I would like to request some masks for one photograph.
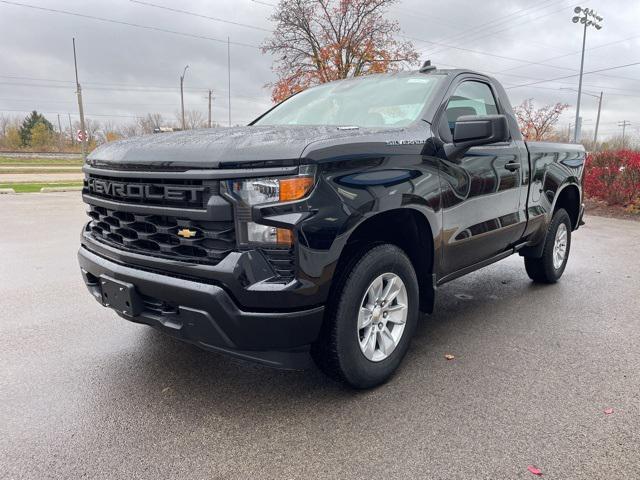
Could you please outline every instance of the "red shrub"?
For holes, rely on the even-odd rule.
[[[585,194],[590,197],[595,197],[604,200],[609,204],[632,205],[640,203],[640,152],[622,150],[620,151],[605,151],[590,154],[587,159],[584,182]]]

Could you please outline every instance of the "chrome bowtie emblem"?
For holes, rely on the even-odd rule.
[[[177,232],[177,235],[182,237],[185,238],[191,238],[196,236],[197,232],[186,228],[184,229],[182,229]]]

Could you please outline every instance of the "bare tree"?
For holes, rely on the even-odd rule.
[[[570,106],[567,104],[557,103],[554,105],[547,105],[536,110],[532,99],[527,99],[514,109],[523,137],[528,140],[540,140],[551,139],[554,133],[554,127],[563,111]]]
[[[20,130],[21,119],[16,116],[0,115],[0,146],[8,148],[16,148],[20,146],[20,142],[16,144],[15,133]]]
[[[640,136],[635,135],[626,134],[624,140],[621,135],[616,135],[609,138],[601,142],[601,150],[621,150],[625,149],[630,150],[636,150],[640,149]]]
[[[100,144],[105,143],[116,140],[120,137],[116,123],[111,120],[107,120],[102,123],[102,127],[97,135],[97,143]]]
[[[185,110],[185,129],[197,129],[206,127],[206,122],[205,115],[201,111],[195,110]],[[182,121],[181,112],[176,112],[176,119],[180,125]]]
[[[141,134],[140,128],[137,122],[135,123],[130,123],[122,125],[117,129],[117,133],[120,137],[127,138],[137,136]]]
[[[160,113],[150,113],[143,117],[138,120],[138,124],[143,134],[153,133],[156,128],[159,128],[164,125],[164,119]]]
[[[0,137],[4,137],[6,134],[7,129],[11,124],[15,123],[15,121],[12,117],[2,114],[4,115],[0,115]]]
[[[312,85],[349,77],[397,70],[418,60],[418,54],[411,43],[396,40],[401,28],[397,21],[389,20],[386,14],[389,6],[395,4],[398,0],[281,0],[271,18],[277,25],[272,37],[263,44],[263,51],[275,55],[274,69],[279,79],[272,86],[272,99],[278,101]]]

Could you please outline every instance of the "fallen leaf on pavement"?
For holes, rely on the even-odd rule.
[[[614,409],[610,407],[604,410],[604,413],[608,415],[613,413],[614,411]]]
[[[166,387],[162,389],[162,393],[165,393],[171,390],[171,387],[169,386],[167,387]]]
[[[527,467],[528,471],[533,474],[538,476],[542,476],[543,475],[541,470],[531,465]]]
[[[455,356],[451,354],[445,354],[444,357],[446,360],[451,360],[455,359]]]

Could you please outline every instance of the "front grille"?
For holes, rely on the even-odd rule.
[[[91,218],[88,228],[93,238],[98,241],[119,249],[161,258],[172,259],[203,264],[217,264],[235,248],[235,233],[233,222],[192,220],[175,216],[137,214],[121,210],[114,210],[90,204],[88,213]],[[192,235],[190,239],[177,234],[182,231],[184,235]]]
[[[207,206],[214,196],[220,196],[220,182],[215,180],[131,177],[125,178],[91,173],[86,176],[83,193],[88,204],[88,214],[91,220],[87,226],[87,233],[93,240],[121,250],[153,257],[199,264],[216,265],[232,251],[237,250],[234,221],[222,221],[196,220],[189,217],[204,218],[208,217]],[[276,275],[268,281],[276,283],[289,283],[295,276],[295,257],[293,247],[261,246],[260,250]],[[160,198],[163,191],[167,192],[165,187],[189,192],[192,187],[197,189],[197,195],[186,195],[182,201],[172,198]],[[251,221],[251,209],[235,207],[234,216],[240,221]],[[170,207],[173,215],[164,215],[161,206]],[[142,193],[137,197],[130,194]]]
[[[205,209],[210,196],[219,195],[219,182],[196,179],[154,178],[122,178],[105,175],[89,174],[85,180],[83,192],[99,198],[118,201],[132,204]]]

